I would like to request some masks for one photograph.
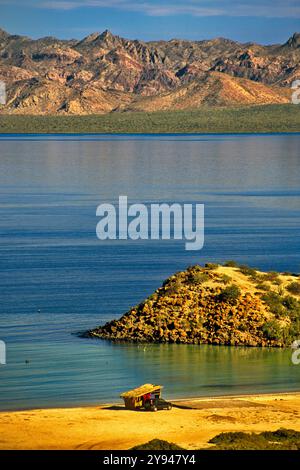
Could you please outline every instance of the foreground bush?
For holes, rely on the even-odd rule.
[[[254,433],[236,432],[221,433],[213,438],[208,442],[217,445],[212,449],[221,450],[300,450],[300,432],[288,429],[281,428],[273,432],[267,431],[258,434]]]
[[[238,268],[239,266],[239,264],[235,261],[233,260],[229,260],[225,262],[224,265],[226,267],[231,267]]]
[[[236,304],[238,302],[237,301],[241,295],[241,291],[239,287],[235,285],[231,285],[222,290],[218,297],[219,301],[223,302],[227,302],[232,304]]]
[[[135,446],[130,449],[131,450],[184,450],[183,448],[174,443],[171,443],[167,441],[158,439],[154,439],[146,443]]]
[[[287,286],[287,290],[291,293],[295,295],[300,295],[300,282],[293,282],[291,283]]]

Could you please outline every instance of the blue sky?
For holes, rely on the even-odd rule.
[[[35,38],[50,35],[62,38],[81,38],[93,32],[108,29],[121,36],[146,40],[180,38],[198,40],[221,36],[244,42],[255,41],[265,44],[283,42],[295,31],[300,31],[300,0],[141,0],[41,0],[0,0],[0,27],[11,33],[28,35]]]

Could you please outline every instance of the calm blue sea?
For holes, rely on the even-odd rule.
[[[300,134],[290,135],[126,135],[52,136],[14,135],[0,136],[0,339],[7,342],[7,366],[0,365],[0,409],[10,409],[61,406],[117,401],[121,391],[145,382],[158,382],[164,384],[166,397],[300,390],[300,366],[291,365],[290,351],[177,345],[118,345],[107,342],[78,338],[75,333],[119,316],[152,292],[169,275],[192,264],[233,259],[261,269],[300,272]],[[120,195],[127,195],[130,202],[189,202],[205,204],[205,246],[200,252],[185,251],[183,241],[99,241],[96,237],[96,207],[103,202],[116,203]]]

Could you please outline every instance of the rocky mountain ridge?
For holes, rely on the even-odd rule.
[[[84,114],[134,110],[147,111],[166,109],[187,109],[202,106],[217,106],[280,103],[290,102],[290,86],[295,79],[300,78],[300,34],[296,33],[281,45],[262,46],[254,43],[243,44],[223,38],[199,41],[173,40],[148,42],[121,38],[106,30],[102,33],[93,33],[81,40],[62,40],[50,37],[33,40],[25,36],[11,35],[0,29],[0,79],[7,84],[7,104],[1,108],[1,113],[34,114]]]

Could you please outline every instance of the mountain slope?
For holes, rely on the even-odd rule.
[[[6,83],[8,100],[6,106],[1,108],[2,113],[31,114],[103,114],[117,110],[142,110],[183,109],[205,105],[214,106],[283,103],[290,101],[290,86],[293,80],[300,78],[300,36],[297,32],[283,45],[263,46],[256,44],[244,44],[221,38],[204,41],[185,41],[179,40],[148,42],[124,39],[107,31],[92,34],[81,40],[61,40],[51,37],[34,40],[27,37],[11,35],[0,29],[0,79]]]
[[[203,106],[228,106],[244,104],[244,105],[280,103],[286,103],[290,102],[290,91],[279,87],[272,87],[245,79],[234,78],[226,74],[211,72],[201,81],[194,81],[187,85],[181,87],[177,90],[154,97],[140,98],[135,99],[130,105],[124,108],[131,111],[146,111],[150,112],[158,109],[162,110],[183,109],[191,109]]]

